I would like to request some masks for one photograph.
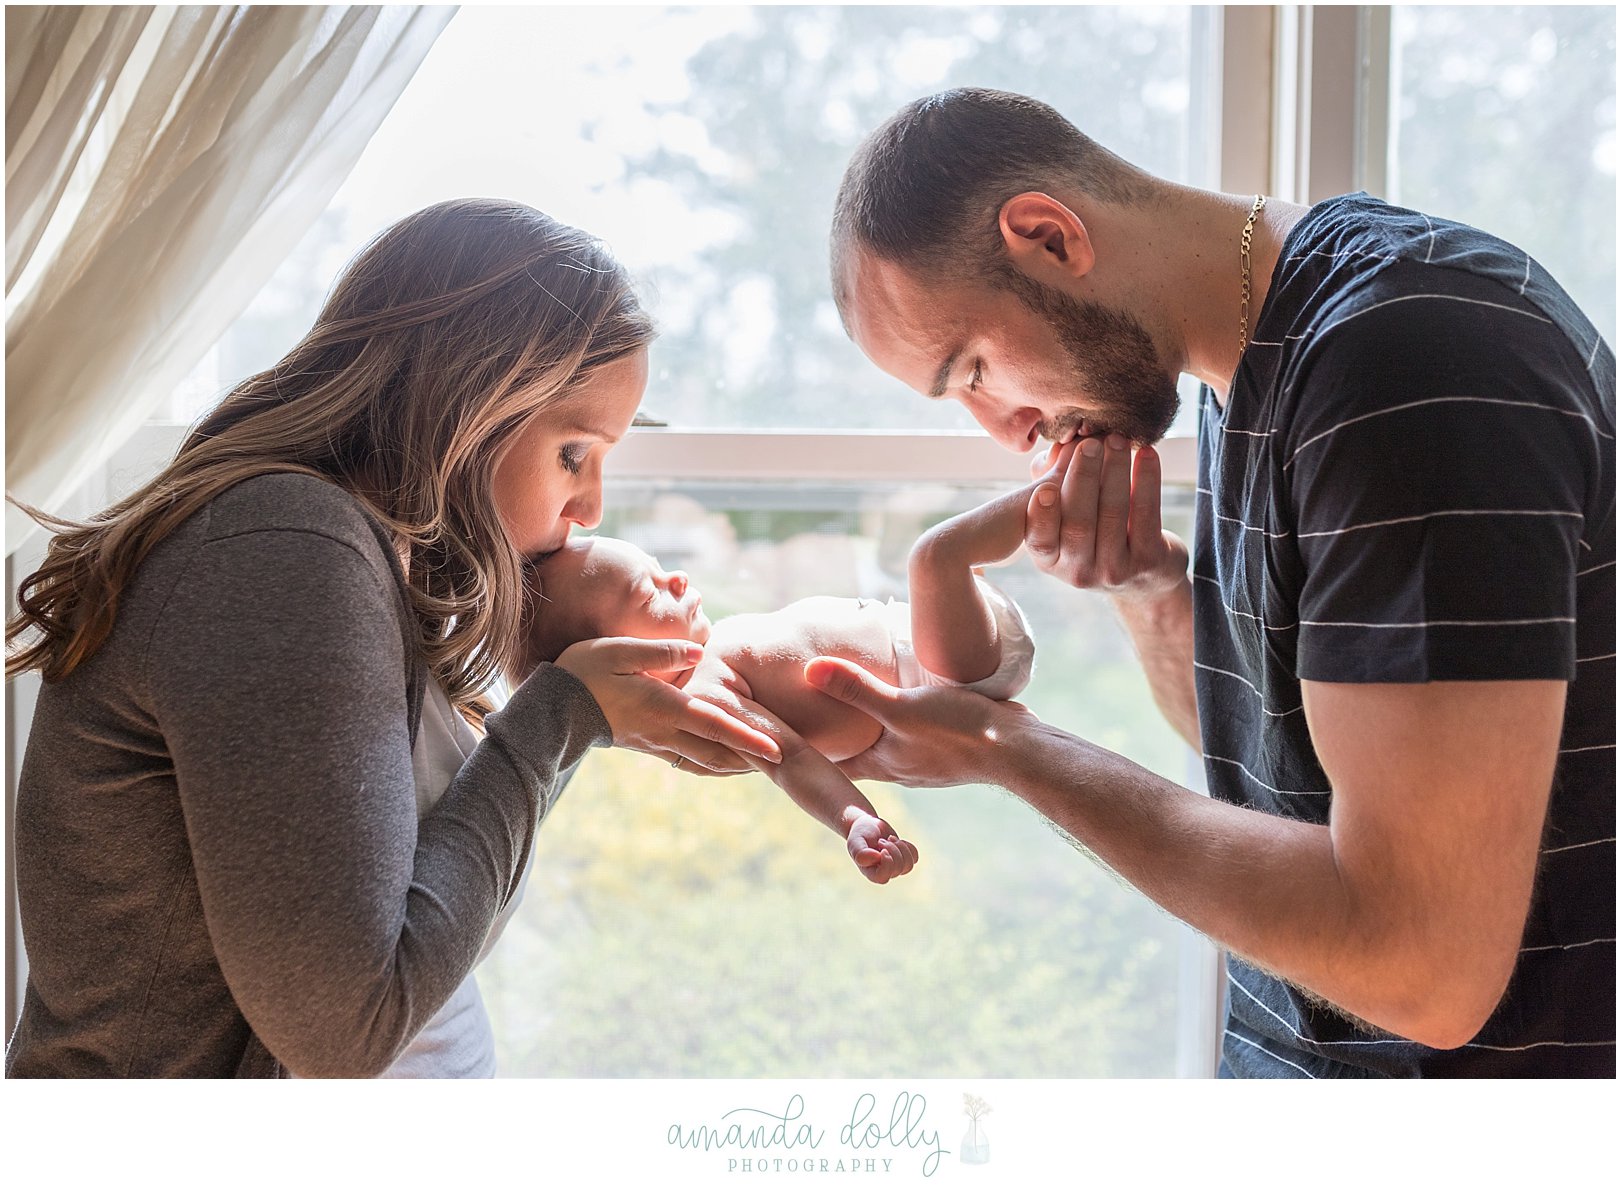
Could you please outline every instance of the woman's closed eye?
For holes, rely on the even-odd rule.
[[[570,442],[559,450],[559,463],[564,470],[571,474],[578,474],[583,464],[586,451],[586,446]]]

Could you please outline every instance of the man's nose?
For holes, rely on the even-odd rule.
[[[983,429],[1003,448],[1015,453],[1027,453],[1031,447],[1030,433],[1040,422],[1040,415],[1035,409],[1026,409],[1010,415],[996,416],[975,416]]]

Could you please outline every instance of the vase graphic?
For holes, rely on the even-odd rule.
[[[960,1159],[963,1164],[984,1164],[989,1162],[990,1156],[989,1140],[984,1126],[975,1118],[965,1132],[960,1152]]]

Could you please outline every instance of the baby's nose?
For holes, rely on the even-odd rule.
[[[669,576],[669,589],[672,596],[678,599],[684,596],[689,584],[688,575],[681,571],[674,571]]]

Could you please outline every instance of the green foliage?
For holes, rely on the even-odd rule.
[[[916,872],[881,888],[868,884],[853,868],[838,837],[803,815],[762,777],[710,780],[681,775],[646,757],[615,752],[595,754],[543,833],[525,906],[480,974],[503,1042],[503,1072],[513,1076],[1065,1076],[1168,1075],[1173,1069],[1175,932],[1166,921],[1071,852],[1027,811],[982,788],[925,794],[874,788],[874,802],[924,853]],[[1010,887],[1005,878],[1044,849],[1058,877]],[[945,814],[960,819],[954,837],[930,827]],[[1029,892],[1030,898],[1008,904],[997,898]]]

